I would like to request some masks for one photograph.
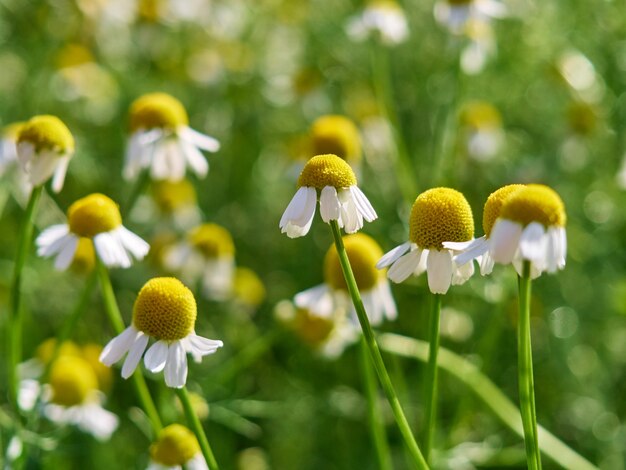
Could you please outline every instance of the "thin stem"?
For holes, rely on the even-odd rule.
[[[423,446],[425,459],[429,463],[432,446],[433,437],[435,433],[437,408],[437,360],[439,348],[440,331],[440,317],[442,301],[442,295],[438,294],[432,294],[432,306],[429,319],[429,356],[426,373],[425,388],[426,386],[426,410],[425,415],[426,419],[424,441]]]
[[[367,345],[362,336],[360,343],[360,362],[367,402],[367,413],[371,436],[373,440],[379,467],[382,470],[388,470],[392,468],[391,456],[382,419],[380,407],[378,403],[378,394],[377,383]]]
[[[530,470],[541,470],[541,459],[538,442],[537,425],[534,398],[534,388],[530,323],[530,302],[531,294],[530,261],[524,261],[522,275],[519,279],[519,301],[518,336],[518,372],[520,407],[524,432],[524,437],[528,466]]]
[[[32,189],[18,236],[16,255],[11,286],[11,300],[8,314],[7,362],[9,400],[18,414],[18,387],[19,379],[17,373],[17,368],[22,358],[22,331],[23,327],[22,308],[22,272],[31,246],[36,210],[43,191],[43,184]]]
[[[429,468],[413,435],[385,366],[363,305],[358,287],[342,240],[340,230],[336,220],[331,220],[330,224],[344,277],[358,317],[363,333],[365,342],[368,348],[375,369],[391,408],[398,427],[407,446],[415,465],[419,469],[425,469]]]
[[[98,278],[99,279],[106,313],[111,324],[116,334],[122,333],[125,328],[124,322],[118,306],[107,269],[99,258],[96,257],[96,266]],[[134,386],[138,397],[152,425],[154,431],[157,433],[162,429],[162,424],[156,407],[152,399],[148,388],[144,378],[139,369],[137,369],[132,376]]]
[[[189,423],[198,440],[201,450],[210,470],[218,470],[219,468],[203,428],[197,415],[193,409],[187,388],[184,385],[181,389],[175,389],[180,400]]]

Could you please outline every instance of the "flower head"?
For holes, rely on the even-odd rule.
[[[357,163],[361,157],[361,144],[358,130],[353,122],[349,119],[340,115],[326,115],[317,119],[313,124],[311,128],[311,138],[314,155],[333,154],[350,163]]]
[[[197,311],[195,299],[191,291],[175,278],[152,278],[141,289],[134,304],[132,325],[108,343],[100,356],[100,361],[109,366],[118,361],[128,352],[122,371],[122,378],[128,378],[134,372],[146,348],[150,337],[157,341],[146,352],[144,362],[146,368],[152,372],[164,371],[166,385],[177,388],[185,386],[187,374],[187,364],[186,353],[191,353],[198,362],[202,356],[214,353],[224,343],[196,335],[194,330]]]
[[[87,398],[89,393],[98,388],[98,383],[97,378],[93,370],[87,362],[79,357],[75,356],[61,356],[53,365],[50,372],[49,381],[52,391],[51,402],[68,407],[83,403]]]
[[[370,222],[376,219],[377,215],[368,200],[357,185],[357,179],[352,169],[344,160],[333,154],[315,156],[309,160],[303,169],[298,179],[298,190],[285,211],[279,225],[282,232],[293,238],[306,235],[310,229],[315,211],[319,190],[320,211],[323,221],[327,223],[334,219],[348,233],[353,233],[362,228],[364,219]]]
[[[42,232],[36,240],[39,255],[45,257],[56,256],[55,263],[55,268],[62,270],[66,269],[76,257],[82,237],[92,241],[98,256],[107,267],[130,267],[132,258],[140,260],[149,252],[149,245],[143,240],[122,225],[122,220],[118,205],[104,194],[95,193],[76,201],[69,208],[67,212],[68,223],[51,226]],[[82,250],[90,250],[84,246],[86,242],[82,242]]]
[[[502,118],[500,112],[490,103],[483,101],[471,101],[464,106],[460,114],[459,119],[468,155],[478,161],[484,162],[493,159],[497,154],[503,142]]]
[[[435,3],[434,10],[434,14],[437,21],[446,27],[454,34],[463,34],[468,24],[477,21],[489,21],[493,18],[500,18],[504,17],[508,14],[507,9],[499,0],[439,0]]]
[[[17,137],[17,157],[24,171],[28,174],[30,183],[36,187],[44,183],[53,176],[52,186],[54,191],[58,192],[62,189],[69,162],[74,152],[75,146],[74,138],[68,128],[59,118],[49,115],[40,115],[32,118],[20,126]]]
[[[159,433],[156,442],[151,445],[150,452],[152,463],[148,470],[153,470],[165,468],[174,468],[178,469],[184,467],[193,470],[209,469],[202,455],[198,441],[195,435],[187,428],[179,424],[172,424],[162,429]]]
[[[391,266],[387,274],[393,282],[402,282],[412,274],[418,275],[426,271],[431,292],[444,295],[452,284],[463,284],[473,273],[473,264],[461,268],[453,260],[453,251],[445,247],[446,242],[465,242],[473,239],[474,227],[472,211],[463,194],[453,189],[441,187],[428,190],[419,195],[413,205],[410,217],[410,230],[409,241],[393,249],[380,259],[377,265],[379,269]]]
[[[393,0],[376,0],[369,2],[361,14],[354,17],[350,20],[347,26],[347,32],[350,37],[357,41],[362,41],[373,35],[377,35],[385,45],[395,45],[403,42],[407,39],[409,32],[406,16],[403,10],[398,3]]]
[[[208,163],[199,149],[214,152],[219,149],[219,143],[216,139],[193,130],[188,126],[189,122],[187,113],[181,102],[170,95],[163,93],[151,93],[142,96],[133,102],[130,109],[130,123],[131,137],[127,149],[124,173],[125,178],[132,179],[144,168],[150,168],[152,179],[178,181],[184,178],[186,167],[189,166],[198,176],[203,177],[208,173]]]

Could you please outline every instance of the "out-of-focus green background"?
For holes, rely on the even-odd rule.
[[[411,34],[405,43],[385,48],[375,38],[357,43],[345,31],[349,19],[362,11],[364,3],[346,0],[141,0],[0,0],[0,125],[53,113],[65,121],[77,140],[76,154],[56,203],[64,211],[76,198],[99,191],[124,204],[132,187],[121,179],[130,102],[145,92],[164,91],[176,96],[187,107],[191,127],[221,140],[221,151],[207,155],[212,169],[205,180],[192,179],[205,220],[223,224],[235,238],[237,264],[252,268],[266,285],[267,300],[253,313],[233,303],[199,301],[198,333],[225,341],[225,347],[190,370],[188,385],[211,404],[206,428],[217,458],[224,469],[368,469],[376,466],[369,437],[356,346],[332,361],[318,355],[274,319],[274,304],[322,281],[322,257],[332,241],[330,229],[317,218],[308,236],[293,240],[281,235],[277,223],[295,190],[294,161],[312,156],[305,143],[311,123],[322,114],[344,114],[356,122],[365,143],[359,183],[380,217],[363,228],[387,250],[406,240],[408,208],[419,191],[444,184],[464,192],[474,211],[477,237],[481,235],[482,207],[487,196],[501,185],[516,182],[544,182],[558,191],[567,206],[568,260],[564,272],[540,277],[533,285],[533,341],[538,422],[603,469],[619,470],[625,467],[626,308],[624,184],[620,171],[626,145],[626,11],[621,1],[511,1],[508,17],[490,23],[497,52],[479,73],[469,74],[459,68],[459,53],[469,43],[435,21],[432,1],[402,1]],[[444,301],[442,344],[477,365],[516,403],[516,280],[512,270],[496,267],[494,274],[451,289]],[[441,372],[438,447],[441,468],[525,468],[522,442],[458,381]],[[121,427],[106,444],[73,430],[42,429],[57,444],[33,456],[28,468],[144,468],[150,443],[131,388],[115,369],[115,384],[106,406],[121,416]],[[81,293],[84,277],[54,271],[50,261],[35,258],[34,249],[25,273],[27,315],[24,356],[31,357],[38,344],[55,333]],[[24,209],[15,199],[15,185],[8,174],[1,183],[0,277],[1,313],[5,316],[17,229]],[[500,146],[491,160],[474,159],[467,150],[469,129],[462,112],[473,101],[489,102],[500,114]],[[398,320],[380,329],[425,339],[428,298],[424,276],[393,287],[400,313]],[[411,423],[420,423],[422,363],[384,355]],[[112,272],[116,293],[128,322],[136,293],[146,280],[163,272],[148,262]],[[73,339],[105,344],[112,336],[97,296]],[[148,381],[167,422],[184,421],[161,377]],[[158,222],[145,219],[138,210],[124,224],[150,241]],[[389,414],[387,428],[397,468],[407,468],[401,440]],[[395,123],[411,169],[402,168],[388,122]],[[62,216],[51,203],[41,209],[39,230]],[[488,458],[471,458],[467,443],[478,443],[491,450]],[[458,454],[464,467],[446,460]],[[249,361],[241,360],[241,350],[251,351]]]

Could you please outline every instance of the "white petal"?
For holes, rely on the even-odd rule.
[[[220,144],[218,140],[210,136],[203,134],[188,127],[184,126],[179,128],[178,131],[182,138],[192,143],[196,146],[204,150],[211,152],[215,152],[219,150]]]
[[[203,337],[193,333],[186,337],[191,347],[191,352],[198,355],[203,356],[215,353],[219,347],[223,347],[223,342],[219,340],[214,340]]]
[[[349,189],[356,206],[359,211],[362,215],[366,221],[371,222],[378,217],[370,202],[361,190],[356,186],[351,186]]]
[[[66,238],[66,241],[64,245],[57,256],[54,265],[55,269],[62,271],[68,268],[72,262],[74,258],[78,244],[78,237],[68,235]]]
[[[122,370],[121,375],[124,379],[126,379],[131,376],[137,367],[146,348],[149,338],[148,336],[141,332],[135,339],[124,362]]]
[[[31,183],[35,186],[45,183],[52,175],[57,167],[60,157],[59,153],[49,150],[44,150],[42,151],[36,152],[36,156],[29,162],[28,172]]]
[[[464,283],[473,275],[475,270],[473,261],[460,266],[453,261],[452,281],[452,285],[460,285]]]
[[[457,265],[461,266],[465,264],[469,261],[477,258],[485,253],[489,250],[489,242],[485,236],[483,236],[470,242],[465,249],[462,249],[462,253],[458,254],[454,259]],[[462,245],[460,244],[455,244],[448,242],[444,242],[443,246],[448,249],[457,250],[450,245]]]
[[[543,266],[546,262],[547,250],[547,239],[546,232],[542,224],[534,222],[524,228],[520,237],[519,247],[522,257]]]
[[[321,284],[319,285],[296,294],[294,298],[294,303],[297,307],[309,310],[310,312],[322,317],[330,317],[334,310],[334,303],[327,284]]]
[[[202,454],[198,453],[191,459],[186,462],[185,466],[187,470],[209,470],[208,466]]]
[[[377,263],[376,266],[377,269],[382,269],[392,264],[399,258],[404,254],[411,248],[412,242],[406,242],[400,245],[386,253]]]
[[[140,260],[144,258],[147,254],[149,252],[150,246],[147,242],[123,226],[120,226],[115,230],[119,238],[125,249],[129,251],[135,259]]]
[[[377,294],[380,298],[383,305],[385,318],[389,320],[395,320],[398,314],[396,305],[391,290],[390,285],[384,278],[378,282],[377,289]]]
[[[512,262],[519,246],[519,242],[523,227],[518,223],[505,219],[500,218],[496,220],[490,236],[490,248],[492,257],[494,261],[503,264],[508,264]]]
[[[99,359],[104,365],[110,366],[120,360],[129,350],[135,341],[140,332],[132,325],[127,328],[124,331],[114,338],[104,347]]]
[[[100,258],[107,267],[118,267],[127,268],[131,266],[131,260],[125,250],[119,239],[115,232],[104,232],[97,235],[93,238],[93,241],[96,252]]]
[[[480,259],[479,264],[480,262],[480,273],[484,276],[489,274],[492,272],[494,265],[494,261],[489,251],[487,251]]]
[[[56,234],[60,236],[54,240],[52,237],[46,237],[47,245],[40,243],[38,250],[38,255],[44,257],[48,257],[58,253],[63,249],[70,239],[76,238],[74,235],[66,231],[62,236],[60,229]]]
[[[204,156],[195,146],[188,142],[183,141],[181,144],[182,149],[188,164],[197,175],[202,178],[206,176],[209,170],[209,165],[207,160]]]
[[[392,280],[393,282],[398,283],[402,282],[415,272],[420,264],[423,252],[421,249],[418,248],[413,250],[397,259],[389,269],[387,273],[388,278]]]
[[[429,250],[427,261],[427,271],[428,283],[430,291],[435,294],[446,294],[451,284],[452,276],[452,270],[453,266],[452,255],[448,250]]]
[[[180,341],[175,341],[169,346],[168,356],[164,371],[165,381],[167,386],[175,388],[181,388],[186,384],[187,370],[187,360],[184,348]]]
[[[167,139],[165,137],[154,144],[150,166],[150,171],[152,179],[159,180],[169,180],[169,173],[170,173],[168,149],[169,147],[168,143],[163,141]]]
[[[90,434],[100,441],[105,441],[109,439],[118,426],[119,420],[115,414],[108,411],[103,408],[98,404],[94,403],[90,403],[82,406],[82,415],[80,421],[76,423],[80,429]]]
[[[49,227],[40,233],[36,240],[36,246],[42,248],[50,244],[69,233],[69,228],[67,224],[58,224]]]
[[[315,213],[315,209],[317,201],[317,196],[316,189],[311,187],[301,187],[296,193],[284,213],[279,225],[282,233],[286,233],[291,238],[303,236],[309,231]]]
[[[141,154],[140,133],[132,133],[126,148],[123,176],[126,179],[134,179],[138,174],[141,168]]]
[[[324,222],[328,224],[330,220],[338,220],[340,215],[340,202],[338,198],[336,188],[330,186],[326,186],[321,190],[320,203],[320,214]]]
[[[22,142],[17,144],[16,149],[18,160],[23,171],[28,172],[30,163],[35,157],[35,149],[34,145],[29,142]]]
[[[152,372],[155,373],[161,372],[165,366],[168,354],[168,343],[162,340],[159,340],[149,348],[145,355],[144,360],[144,364],[147,369]]]
[[[66,155],[59,160],[55,169],[52,181],[52,189],[55,193],[59,193],[63,187],[64,182],[70,160],[70,156]]]

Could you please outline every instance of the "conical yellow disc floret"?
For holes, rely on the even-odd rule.
[[[455,242],[462,242],[472,239],[474,232],[474,225],[472,212],[469,204],[462,193],[450,188],[441,187],[428,190],[419,195],[413,205],[410,218],[410,240],[422,249],[442,249],[442,243],[446,241]]]
[[[185,464],[200,452],[199,444],[195,435],[187,428],[179,424],[172,424],[162,429],[159,433],[157,441],[150,446],[150,454],[153,461],[165,466],[181,466]]]
[[[130,109],[130,128],[132,132],[142,129],[150,129],[157,128],[174,130],[179,126],[184,125],[188,125],[188,115],[182,103],[171,95],[164,93],[152,93],[141,96],[133,102]]]
[[[359,133],[354,123],[349,119],[343,116],[337,115],[327,115],[319,118],[313,123],[311,130],[311,134],[313,150],[315,155],[329,154],[333,154],[349,162],[358,161],[361,156],[361,147]]]
[[[88,238],[81,237],[78,242],[76,250],[70,267],[75,272],[79,274],[86,274],[92,271],[95,265],[95,252],[92,240]]]
[[[298,181],[298,187],[313,187],[320,190],[327,186],[331,186],[337,189],[350,187],[357,184],[357,179],[352,169],[345,161],[333,154],[328,154],[324,155],[319,155],[312,158],[307,162],[300,175]]]
[[[83,403],[89,394],[98,387],[97,377],[89,363],[79,357],[71,356],[62,356],[54,362],[50,372],[49,383],[52,390],[52,397],[51,401],[57,404],[65,406],[74,406]]]
[[[3,139],[8,139],[12,141],[17,141],[19,133],[22,127],[26,123],[22,122],[15,122],[5,126],[2,130],[1,135]]]
[[[53,356],[57,341],[57,338],[49,338],[41,343],[37,348],[35,354],[36,358],[40,360],[42,363],[47,365],[51,360]],[[71,341],[64,341],[60,347],[59,352],[59,356],[80,356],[80,350],[76,344]]]
[[[61,153],[73,153],[75,145],[73,136],[67,127],[60,119],[55,116],[49,115],[40,115],[32,118],[21,126],[17,138],[18,143],[26,142],[30,143],[35,147],[36,151],[49,150],[55,151]]]
[[[226,229],[219,225],[212,223],[205,223],[191,230],[188,235],[188,239],[190,244],[201,252],[205,257],[210,259],[215,258],[222,257],[226,255],[233,255],[235,251],[234,243],[230,234]]]
[[[114,201],[102,194],[95,193],[75,201],[69,208],[67,213],[69,226],[71,232],[81,237],[91,238],[100,233],[109,232],[120,226],[122,222],[121,216],[118,205]]]
[[[375,240],[365,234],[357,233],[358,234],[348,235],[343,237],[344,246],[346,250],[355,278],[357,285],[361,291],[365,291],[373,289],[376,285],[381,277],[384,277],[384,271],[380,271],[376,268],[376,264],[383,255],[382,250]],[[347,291],[347,287],[340,264],[336,247],[332,245],[326,255],[324,265],[324,272],[325,282],[335,289]]]
[[[486,236],[489,237],[494,224],[497,219],[500,215],[502,207],[506,199],[514,193],[525,187],[523,184],[511,184],[500,188],[494,192],[490,194],[484,206],[483,213],[483,229]]]
[[[181,207],[195,205],[197,200],[194,186],[186,178],[179,181],[170,181],[166,180],[154,182],[152,186],[152,192],[153,198],[160,210],[165,213],[171,213]]]
[[[310,346],[317,347],[327,339],[333,330],[335,325],[332,318],[322,317],[312,314],[306,309],[297,308],[296,313],[291,326],[296,335],[304,342]]]
[[[501,211],[501,217],[510,220],[520,223],[523,227],[533,222],[541,223],[546,228],[551,226],[564,227],[566,223],[566,216],[564,204],[559,195],[553,190],[547,186],[534,184],[527,186],[511,195],[505,202]]]
[[[133,323],[136,328],[148,335],[160,340],[172,341],[184,338],[193,331],[197,314],[196,301],[191,291],[176,278],[161,277],[151,279],[141,289],[135,302],[133,312]]]
[[[497,128],[502,126],[502,119],[500,113],[494,106],[487,102],[481,101],[472,101],[464,106],[460,116],[460,120],[463,125],[476,129],[491,128]]]

